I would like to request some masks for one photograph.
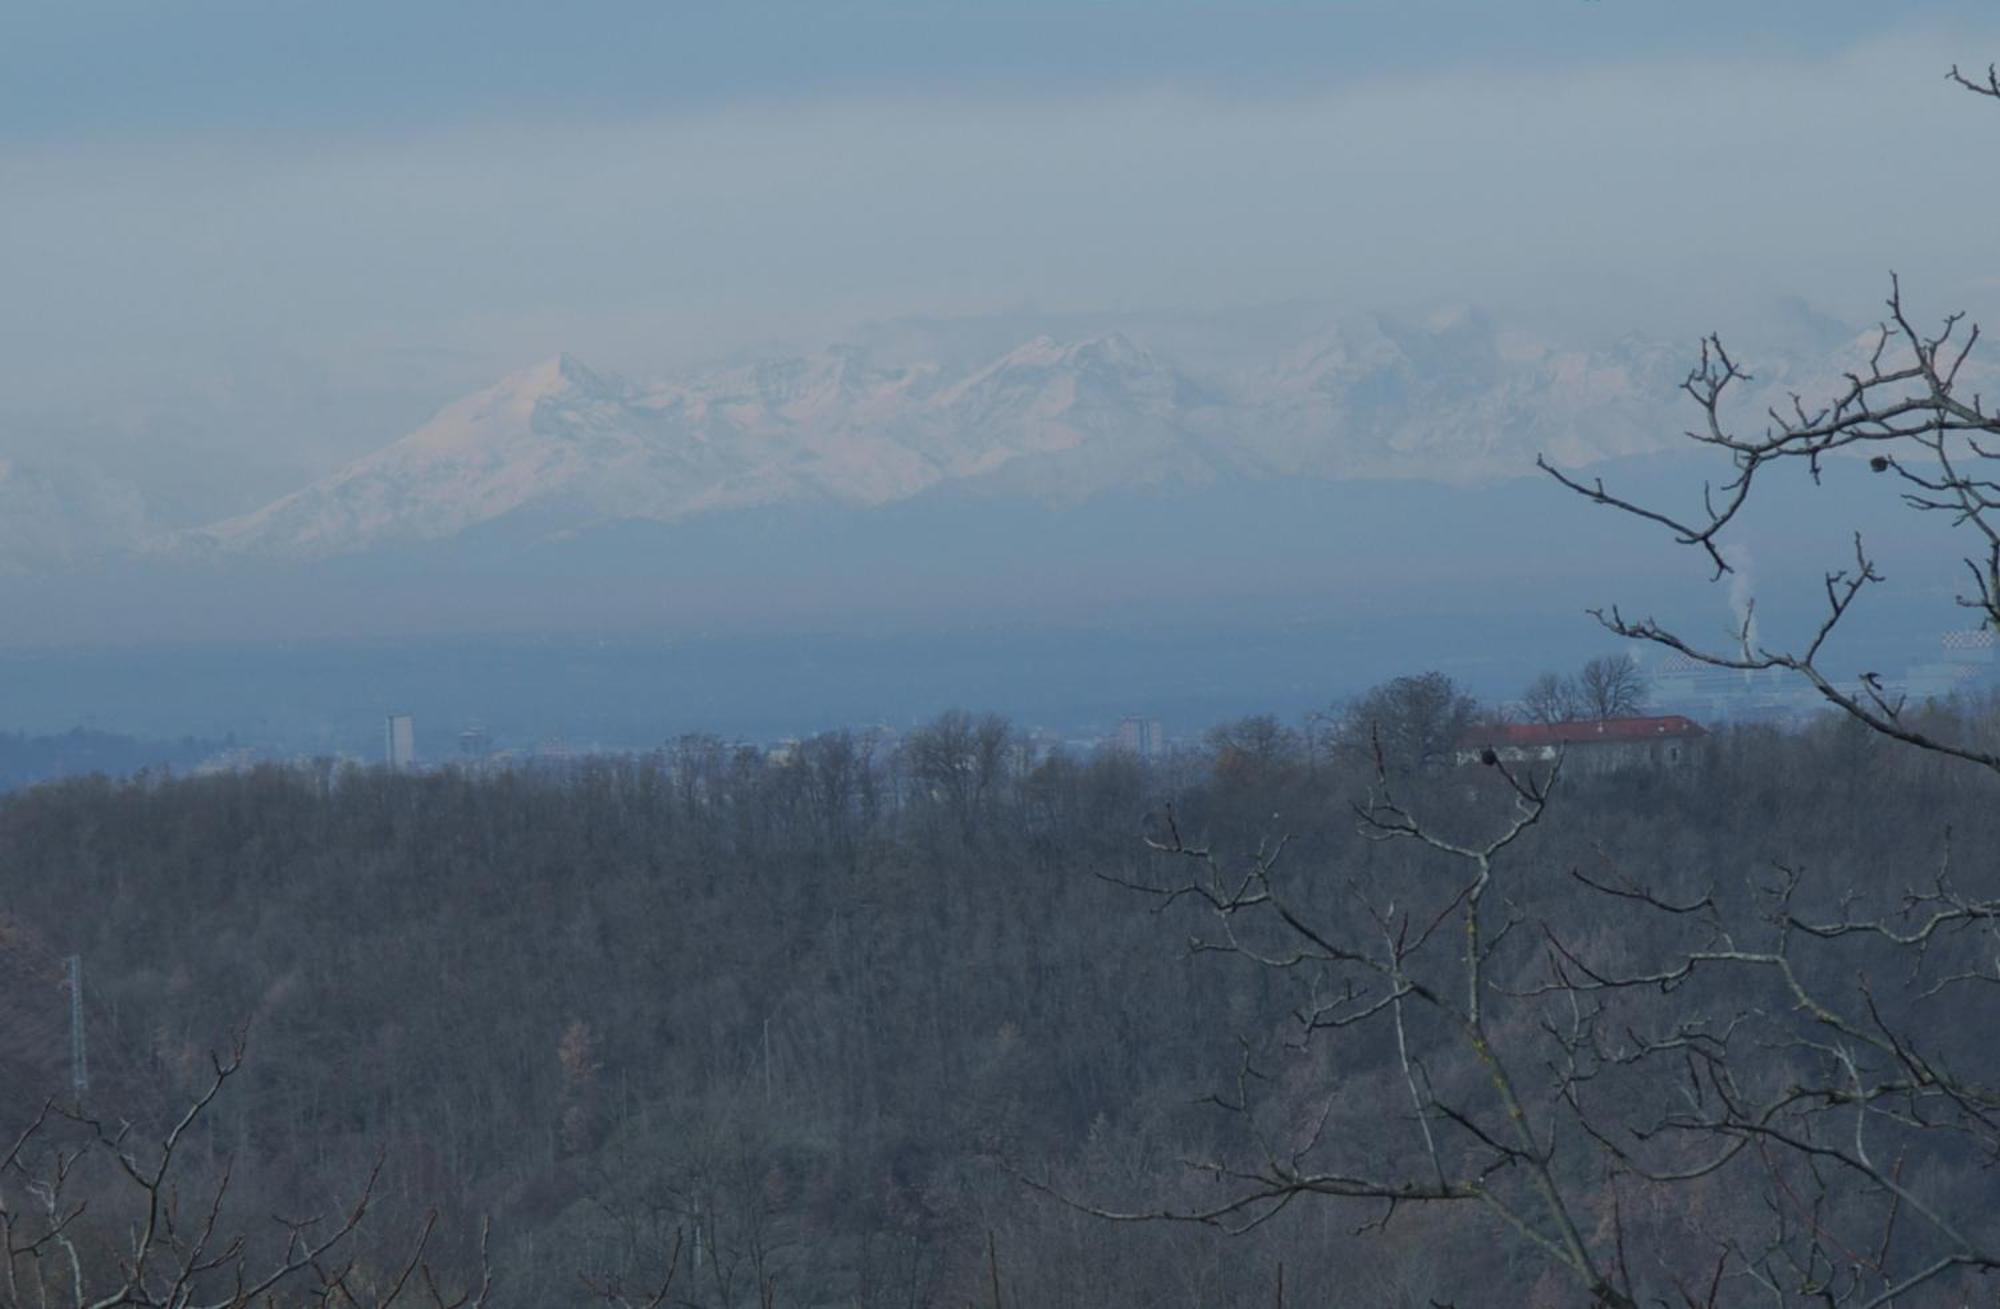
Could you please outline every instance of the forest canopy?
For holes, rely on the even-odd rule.
[[[784,1304],[960,1303],[989,1296],[988,1234],[1009,1304],[1268,1303],[1278,1264],[1297,1303],[1332,1302],[1359,1286],[1369,1304],[1517,1302],[1557,1285],[1546,1260],[1503,1239],[1495,1223],[1412,1209],[1365,1237],[1353,1212],[1298,1207],[1240,1240],[1195,1227],[1105,1223],[1023,1181],[1116,1207],[1198,1207],[1222,1193],[1182,1161],[1240,1145],[1235,1117],[1202,1097],[1232,1098],[1246,1050],[1268,1071],[1267,1113],[1326,1113],[1325,1133],[1380,1150],[1411,1125],[1392,1052],[1372,1036],[1296,1048],[1298,994],[1249,961],[1179,951],[1195,918],[1148,913],[1124,885],[1159,878],[1162,815],[1188,840],[1246,860],[1268,843],[1279,812],[1312,905],[1338,909],[1336,869],[1380,883],[1422,875],[1428,851],[1364,839],[1353,811],[1377,784],[1374,763],[1264,720],[1217,732],[1212,747],[1150,761],[1122,752],[1034,755],[1003,719],[950,713],[893,747],[847,732],[812,738],[781,759],[692,737],[650,756],[499,773],[270,768],[212,777],[56,783],[0,799],[5,968],[18,1013],[0,1055],[12,1131],[67,1080],[60,955],[86,961],[93,1112],[160,1131],[242,1031],[247,1058],[181,1152],[189,1195],[232,1169],[228,1210],[250,1231],[354,1191],[382,1161],[372,1221],[355,1236],[362,1261],[393,1266],[433,1205],[446,1211],[428,1256],[465,1273],[486,1217],[499,1304],[574,1303],[584,1287],[654,1279],[680,1240],[679,1303],[749,1305],[772,1283]],[[1557,814],[1522,838],[1519,909],[1634,957],[1673,927],[1645,924],[1568,875],[1574,868],[1682,886],[1706,869],[1723,895],[1751,895],[1778,862],[1809,869],[1826,902],[1897,895],[1906,869],[1937,859],[1940,823],[1968,850],[2000,836],[1980,779],[1833,720],[1794,733],[1752,726],[1716,733],[1689,767],[1615,771],[1568,781]],[[1411,772],[1405,793],[1485,822],[1510,800],[1490,767]],[[1684,1241],[1764,1197],[1708,1187],[1694,1208],[1626,1216]],[[1938,1154],[1921,1170],[1970,1203],[1987,1197],[1985,1174]],[[1990,706],[1953,709],[1953,730],[1991,734]]]

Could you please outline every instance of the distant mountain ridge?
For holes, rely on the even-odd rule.
[[[698,516],[799,506],[865,511],[939,492],[1068,505],[1123,491],[1190,489],[1271,479],[1485,481],[1528,474],[1538,453],[1572,468],[1674,447],[1694,414],[1679,388],[1693,355],[1687,345],[1632,336],[1579,348],[1457,308],[1416,323],[1379,315],[1307,316],[1245,335],[1169,317],[1116,327],[1094,320],[975,320],[970,329],[893,325],[853,343],[631,382],[559,354],[448,404],[414,431],[275,501],[205,526],[163,533],[150,524],[143,487],[86,469],[0,462],[0,574],[29,575],[137,550],[157,561],[327,559],[461,538],[553,541],[620,523],[675,523]],[[1768,400],[1828,390],[1873,341],[1816,316],[1779,351],[1749,355],[1758,380],[1741,397],[1750,427]]]
[[[669,522],[696,514],[804,503],[875,507],[948,485],[1066,504],[1131,487],[1208,485],[1224,479],[1285,477],[1474,480],[1522,474],[1540,451],[1572,466],[1656,449],[1674,436],[1685,351],[1631,340],[1603,350],[1568,350],[1499,329],[1480,313],[1461,311],[1415,327],[1367,318],[1321,330],[1260,363],[1203,372],[1171,360],[1118,331],[1066,341],[1040,334],[974,366],[873,361],[865,348],[844,346],[640,385],[600,374],[568,355],[544,361],[448,406],[412,434],[256,511],[169,538],[168,551],[314,558],[452,537],[476,526],[513,520],[549,536],[630,520]]]

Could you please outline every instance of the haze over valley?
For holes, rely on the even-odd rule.
[[[430,722],[502,724],[515,741],[571,738],[632,748],[695,727],[773,737],[850,721],[909,721],[987,685],[994,705],[1074,730],[1136,710],[1168,715],[1185,730],[1251,707],[1310,706],[1393,671],[1408,649],[1495,693],[1596,640],[1577,616],[1631,570],[1668,571],[1674,555],[1640,536],[1580,560],[1564,544],[1592,512],[1534,468],[1534,459],[1640,486],[1680,468],[1688,350],[1636,334],[1600,346],[1572,345],[1460,306],[1409,319],[1300,305],[1226,316],[1124,315],[1028,324],[1017,317],[884,324],[823,350],[626,379],[558,354],[447,403],[412,431],[261,505],[188,526],[171,489],[80,467],[11,465],[0,488],[15,505],[1,590],[42,620],[15,640],[32,648],[99,647],[98,703],[66,695],[26,671],[16,679],[22,725],[55,732],[85,721],[165,736],[248,737],[275,749],[366,749],[370,696],[425,709]],[[1773,305],[1746,415],[1859,366],[1875,336],[1793,302]],[[1895,612],[1875,628],[1874,662],[1920,661],[1938,620]],[[112,688],[146,686],[148,665],[188,669],[189,711],[169,715]],[[1814,564],[1778,522],[1763,561],[1778,576]],[[789,700],[801,640],[820,649],[814,703]],[[607,642],[626,652],[587,687],[565,671]],[[1726,614],[1725,598],[1676,575],[1683,604]],[[413,672],[429,657],[456,671],[441,683]],[[309,655],[299,641],[350,649],[353,659]],[[1068,649],[1056,684],[1039,672],[1054,649]],[[384,641],[433,643],[399,656]],[[247,683],[221,669],[260,667]]]

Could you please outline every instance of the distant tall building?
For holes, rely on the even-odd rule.
[[[414,737],[413,718],[407,714],[392,714],[387,717],[385,725],[385,755],[388,766],[398,771],[410,768],[414,762]]]
[[[1158,720],[1131,714],[1120,721],[1115,738],[1118,747],[1143,759],[1158,758],[1166,753],[1165,731]]]

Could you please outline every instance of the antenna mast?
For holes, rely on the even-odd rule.
[[[73,954],[66,959],[66,981],[70,996],[72,1086],[79,1102],[88,1088],[85,1034],[81,987],[81,955]]]

